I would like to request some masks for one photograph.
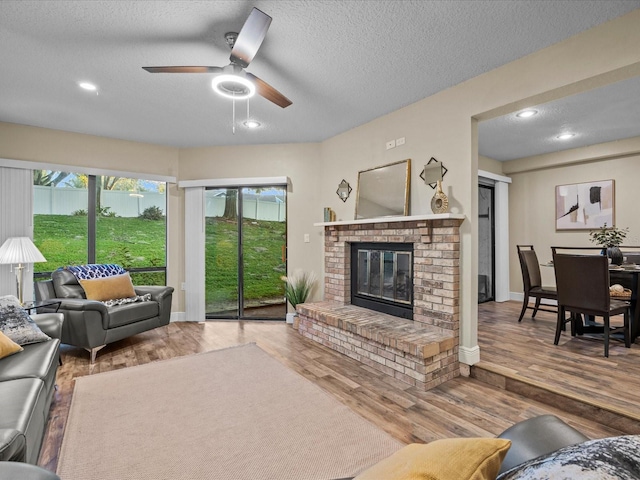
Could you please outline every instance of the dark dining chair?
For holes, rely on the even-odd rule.
[[[558,312],[554,344],[558,345],[562,329],[568,321],[572,322],[571,334],[576,335],[576,323],[581,315],[603,318],[604,356],[609,357],[609,339],[611,334],[623,332],[625,347],[630,348],[631,344],[630,317],[630,304],[625,301],[611,299],[610,294],[609,264],[606,256],[596,254],[592,255],[559,253],[557,251],[561,247],[552,247],[558,299]],[[624,314],[624,323],[623,327],[610,328],[610,316]],[[568,320],[566,317],[567,312],[571,314]]]
[[[533,319],[539,310],[556,313],[556,310],[548,310],[540,307],[541,299],[557,300],[557,293],[555,287],[547,286],[543,286],[538,258],[533,245],[517,245],[517,250],[522,272],[524,292],[524,296],[522,308],[518,321],[521,321],[527,309],[533,309],[532,319]],[[530,297],[536,298],[534,307],[529,306]]]

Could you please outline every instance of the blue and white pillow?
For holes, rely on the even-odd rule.
[[[78,280],[86,280],[100,278],[104,278],[116,275],[120,275],[126,273],[126,271],[122,266],[115,264],[86,264],[88,265],[70,266],[64,267],[69,271],[75,275]]]
[[[20,346],[29,344],[42,342],[50,340],[50,337],[43,332],[23,308],[16,297],[12,295],[0,297],[0,331]]]
[[[499,476],[497,480],[576,480],[637,480],[640,476],[640,435],[629,435],[592,440],[563,448],[549,454],[534,459],[517,466]]]

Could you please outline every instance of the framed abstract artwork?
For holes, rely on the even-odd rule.
[[[556,230],[566,230],[595,229],[603,227],[605,223],[609,226],[614,226],[614,180],[598,181],[556,186]]]

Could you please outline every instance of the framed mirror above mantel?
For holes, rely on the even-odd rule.
[[[358,179],[355,216],[355,220],[377,217],[407,216],[409,212],[409,204],[411,160],[408,159],[358,172]]]

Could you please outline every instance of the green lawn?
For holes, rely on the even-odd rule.
[[[256,221],[245,220],[243,227],[244,240],[243,249],[245,277],[244,282],[244,297],[246,302],[252,304],[282,300],[284,296],[284,284],[279,278],[286,273],[286,267],[282,257],[282,248],[285,243],[286,231],[286,224],[282,222]],[[238,235],[236,222],[219,218],[207,218],[206,229],[205,259],[206,263],[206,311],[224,310],[234,304],[238,295],[237,288],[237,269]]]
[[[97,263],[117,263],[126,268],[165,266],[165,222],[121,217],[100,217],[97,226]],[[282,299],[284,295],[283,283],[279,278],[286,273],[282,257],[282,247],[285,243],[285,222],[252,221],[247,219],[244,224],[245,299],[248,303]],[[34,264],[34,272],[50,272],[61,266],[86,264],[87,234],[87,216],[47,215],[34,215],[34,241],[48,261]],[[206,228],[206,301],[207,309],[214,305],[234,301],[237,297],[237,244],[238,240],[236,223],[219,218],[208,218]],[[150,273],[136,273],[134,277],[134,284],[164,284],[164,274]]]

